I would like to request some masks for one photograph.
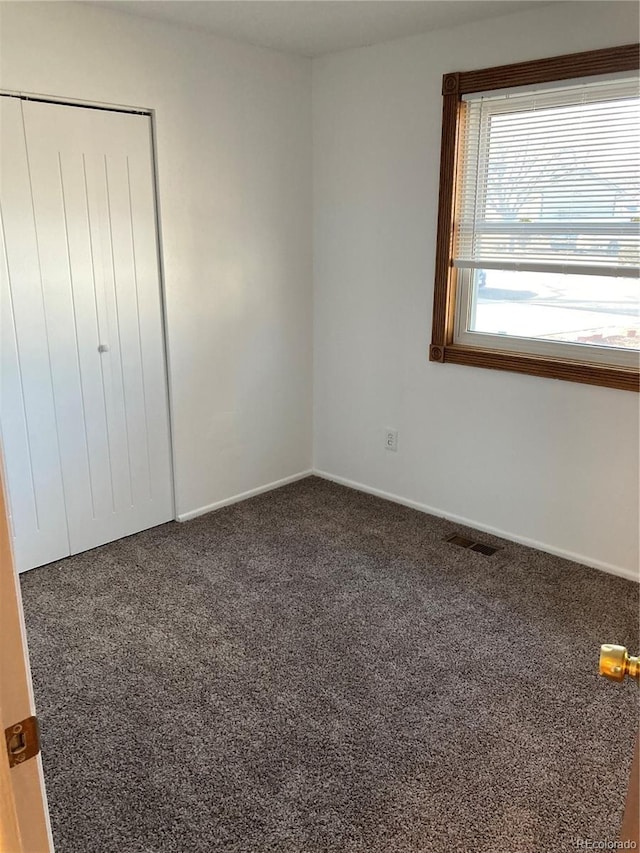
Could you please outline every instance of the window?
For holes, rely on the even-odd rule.
[[[516,65],[444,76],[443,127],[434,314],[430,356],[431,360],[511,370],[638,391],[640,352],[640,101],[638,85],[638,45],[633,45]]]

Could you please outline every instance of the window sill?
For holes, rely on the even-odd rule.
[[[510,371],[525,374],[580,383],[631,391],[640,391],[640,374],[638,370],[590,362],[562,360],[535,355],[484,349],[454,344],[442,346],[435,344],[430,347],[429,357],[431,361]]]

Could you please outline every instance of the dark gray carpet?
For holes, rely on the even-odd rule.
[[[23,575],[22,583],[54,836],[58,851],[232,851],[239,853],[412,853],[416,851],[502,853],[572,850],[571,838],[614,839],[619,826],[637,716],[634,685],[616,686],[596,676],[599,643],[614,640],[638,649],[638,588],[630,582],[488,536],[481,539],[504,547],[491,558],[442,543],[444,535],[466,531],[448,522],[313,478],[181,525],[172,523]]]

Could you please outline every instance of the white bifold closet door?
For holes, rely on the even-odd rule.
[[[150,119],[143,115],[0,97],[1,324],[0,420],[16,559],[19,570],[31,568],[167,521],[173,517],[169,427],[155,207]]]

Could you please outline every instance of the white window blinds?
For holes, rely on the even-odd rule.
[[[638,276],[640,264],[640,102],[637,76],[620,79],[603,79],[532,91],[516,90],[464,96],[461,149],[461,189],[456,206],[454,265],[460,268],[508,269],[618,276]]]

